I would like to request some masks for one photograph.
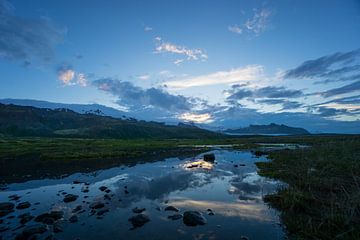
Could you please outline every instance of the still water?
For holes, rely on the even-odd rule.
[[[275,191],[282,183],[261,177],[257,173],[255,161],[268,161],[265,157],[256,157],[249,151],[241,151],[218,149],[211,151],[216,157],[215,163],[211,163],[202,161],[202,154],[187,159],[171,158],[160,161],[140,164],[130,167],[118,167],[86,173],[77,173],[61,179],[45,179],[9,184],[0,193],[0,202],[12,202],[16,207],[19,203],[28,202],[32,205],[23,209],[17,209],[1,218],[0,222],[2,239],[14,239],[31,226],[45,226],[46,232],[37,235],[39,239],[96,239],[247,239],[285,239],[285,234],[280,224],[278,212],[264,204],[262,196]],[[185,211],[199,211],[206,220],[205,225],[191,226],[185,225],[181,216]],[[56,221],[48,221],[44,224],[32,218],[53,211],[62,211],[63,215]],[[148,219],[143,226],[134,228],[132,224],[128,219],[139,214],[134,212],[141,212]],[[23,225],[19,223],[19,215],[27,212],[30,220]],[[76,196],[72,201],[64,202],[64,198],[68,193]],[[167,206],[172,206],[174,211],[178,208],[179,212],[165,210]],[[174,215],[179,216],[174,220],[167,218]],[[94,205],[101,203],[98,208],[94,209]]]

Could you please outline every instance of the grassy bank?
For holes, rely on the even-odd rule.
[[[296,239],[360,239],[360,136],[329,136],[327,137],[314,137],[310,142],[312,146],[311,148],[293,150],[283,150],[270,153],[271,162],[261,163],[257,164],[260,170],[260,175],[282,180],[288,184],[287,188],[279,191],[277,194],[265,196],[265,200],[272,206],[281,211],[281,218],[289,233],[291,238]],[[306,144],[308,139],[302,140]]]

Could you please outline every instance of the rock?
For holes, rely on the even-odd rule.
[[[106,193],[110,193],[112,191],[110,189],[106,189],[105,191]]]
[[[45,223],[49,225],[56,223],[54,222],[56,221],[62,218],[63,218],[64,212],[60,211],[52,211],[49,213],[44,213],[37,216],[34,220],[34,221],[39,222]]]
[[[72,223],[78,222],[78,218],[77,215],[73,215],[69,218],[69,222]]]
[[[107,212],[109,212],[109,210],[107,209],[101,209],[103,210],[99,210],[97,213],[97,216],[101,216]]]
[[[41,234],[47,231],[47,227],[45,225],[41,224],[35,224],[27,227],[23,230],[21,235],[25,237],[25,239],[27,239],[36,234]]]
[[[168,211],[173,211],[178,212],[181,211],[177,208],[173,206],[168,206],[163,210]]]
[[[32,205],[30,203],[26,201],[26,202],[19,203],[16,207],[16,209],[25,209],[30,207]]]
[[[80,205],[76,206],[72,211],[72,213],[75,213],[80,211],[81,209],[82,211],[82,206]]]
[[[71,194],[67,194],[66,196],[65,194],[63,201],[66,203],[75,201],[78,197],[77,195]]]
[[[20,199],[21,197],[15,194],[14,195],[10,195],[8,198],[14,201],[16,201]]]
[[[240,239],[243,240],[249,240],[249,238],[245,236],[241,236]]]
[[[1,202],[0,205],[0,211],[3,210],[13,210],[15,206],[13,203],[9,202]]]
[[[18,216],[19,219],[20,217],[20,223],[23,224],[24,224],[32,220],[34,217],[29,214],[31,213],[25,213]]]
[[[182,214],[176,214],[168,216],[168,219],[175,220],[181,219],[183,216]]]
[[[139,214],[137,215],[132,217],[127,220],[130,221],[134,228],[140,227],[144,225],[145,224],[150,221],[149,217],[147,215],[143,214]]]
[[[124,190],[125,195],[126,194],[129,194],[129,191],[128,190]]]
[[[9,227],[4,226],[0,226],[0,232],[4,232],[10,229]]]
[[[105,194],[104,196],[104,200],[111,200],[111,196],[109,194]]]
[[[103,208],[105,206],[104,203],[100,202],[94,202],[92,203],[88,206],[92,209],[96,209]]]
[[[237,168],[239,166],[237,164],[233,164],[235,165],[233,166]]]
[[[106,186],[102,186],[100,187],[99,188],[100,191],[104,191],[108,188]]]
[[[212,153],[208,154],[204,154],[203,159],[205,161],[210,162],[214,162],[215,160],[215,155]]]
[[[83,182],[78,180],[74,180],[73,183],[74,184],[81,184],[85,182]]]
[[[13,210],[15,206],[13,203],[9,202],[3,202],[1,203],[0,204],[0,217],[3,217],[7,215],[12,212],[13,212]]]
[[[140,208],[136,207],[131,210],[135,213],[141,213],[147,209],[143,208]]]
[[[207,221],[200,212],[196,211],[185,211],[183,217],[183,221],[185,225],[190,226],[204,225],[208,222]]]
[[[244,164],[239,164],[239,166],[247,166]]]

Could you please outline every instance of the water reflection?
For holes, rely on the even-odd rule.
[[[29,209],[17,210],[2,218],[1,226],[10,228],[1,233],[5,239],[12,239],[26,227],[20,225],[18,215],[29,212],[33,217],[51,210],[60,210],[64,212],[64,217],[59,222],[63,231],[54,235],[60,239],[73,239],[78,237],[84,239],[114,238],[129,239],[239,239],[241,235],[245,235],[252,239],[281,239],[285,236],[279,224],[278,214],[263,203],[262,196],[276,190],[280,183],[259,176],[256,171],[255,161],[266,161],[264,157],[257,158],[250,152],[219,150],[211,151],[217,156],[214,164],[202,160],[202,155],[183,160],[172,158],[163,161],[141,164],[131,167],[120,167],[83,174],[74,174],[63,179],[45,179],[7,185],[8,189],[0,193],[0,202],[9,201],[8,196],[16,194],[21,197],[18,202],[29,201],[32,205]],[[186,227],[181,220],[171,220],[167,217],[175,213],[163,210],[168,206],[173,206],[180,209],[180,214],[188,210],[201,212],[207,220],[207,225],[196,227]],[[127,219],[135,215],[131,210],[136,207],[147,209],[142,213],[150,218],[150,222],[135,230],[128,230],[132,227]],[[75,202],[63,203],[64,192],[74,194],[79,197]],[[73,216],[75,207],[83,209],[76,213],[79,222],[70,223],[69,219]],[[105,211],[95,210],[91,207],[93,203],[103,203]],[[40,236],[45,237],[52,232],[53,226],[48,224],[49,230]],[[33,224],[35,220],[31,220],[26,225]],[[40,202],[39,206],[34,204]]]

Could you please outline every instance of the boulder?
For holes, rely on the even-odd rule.
[[[168,211],[173,211],[178,212],[181,211],[177,208],[173,206],[168,206],[163,210]]]
[[[78,197],[77,195],[71,194],[66,194],[64,197],[63,201],[66,203],[75,201]]]
[[[147,209],[143,208],[140,208],[136,207],[131,210],[135,213],[141,213]]]
[[[149,217],[147,215],[143,214],[140,214],[136,215],[128,219],[128,220],[133,226],[135,228],[143,226],[145,224],[150,221]]]
[[[181,219],[183,216],[182,214],[176,214],[168,216],[168,219],[175,220]]]
[[[183,221],[185,225],[190,226],[204,225],[208,222],[207,221],[201,213],[197,211],[185,211],[183,217]]]
[[[96,209],[103,208],[105,206],[104,203],[100,202],[94,202],[92,203],[88,206],[92,209]]]
[[[16,207],[16,209],[25,209],[30,207],[32,205],[30,203],[26,201],[26,202],[19,203]]]

